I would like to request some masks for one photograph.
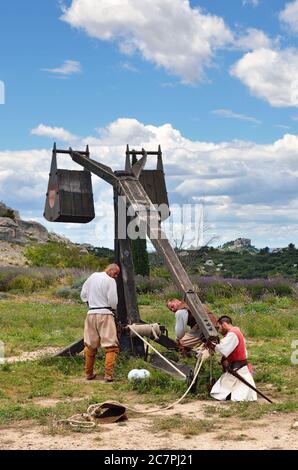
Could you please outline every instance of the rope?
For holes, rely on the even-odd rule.
[[[205,348],[200,350],[200,353],[196,363],[195,369],[195,373],[192,381],[185,393],[176,401],[166,407],[140,411],[127,405],[120,404],[119,402],[109,402],[124,407],[128,410],[140,414],[152,414],[158,412],[163,412],[168,410],[179,404],[187,395],[193,386],[197,379],[199,373],[201,369],[203,363],[209,356],[209,351]],[[59,420],[57,423],[58,424],[66,423],[75,428],[80,427],[88,429],[91,429],[98,425],[95,421],[96,414],[98,409],[100,409],[103,403],[97,403],[89,406],[86,413],[73,415],[69,418]]]
[[[134,336],[134,332],[138,332],[142,337],[145,336],[149,338],[153,338],[156,340],[161,336],[161,332],[160,327],[158,323],[153,323],[155,324],[137,324],[129,325],[127,326],[132,327],[134,328],[130,328],[133,334],[130,336]]]
[[[151,410],[146,410],[142,412],[141,411],[133,410],[140,413],[153,413],[159,411],[165,411],[170,409],[179,404],[187,395],[195,383],[202,366],[203,362],[209,357],[209,351],[206,349],[202,352],[201,357],[198,358],[195,368],[196,372],[195,373],[192,381],[185,393],[175,402],[171,404],[164,408],[162,408]]]
[[[132,326],[133,325],[128,325],[129,329],[138,337],[147,345],[158,355],[169,365],[184,378],[186,378],[186,375],[175,366],[167,359],[155,348],[138,333]]]

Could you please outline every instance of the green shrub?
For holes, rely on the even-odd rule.
[[[85,275],[85,276],[78,278],[73,282],[72,287],[72,288],[77,289],[81,289],[83,285],[88,277],[88,275]]]
[[[273,293],[278,296],[283,296],[287,297],[287,296],[291,297],[293,294],[293,289],[290,285],[286,284],[280,284],[275,286],[272,293]]]
[[[152,304],[152,300],[151,297],[150,297],[146,295],[142,294],[138,296],[138,305],[143,305],[147,306],[145,305],[150,305]]]
[[[27,292],[32,293],[35,289],[35,283],[33,279],[27,276],[22,275],[18,275],[8,283],[8,290],[17,290],[25,293]]]
[[[55,294],[56,296],[76,301],[80,301],[80,289],[76,289],[69,287],[63,287],[59,289],[55,292]]]
[[[263,286],[257,285],[250,285],[252,286],[247,286],[246,289],[253,300],[260,299],[268,290],[266,292],[266,290]]]
[[[9,290],[8,288],[9,284],[11,281],[15,276],[16,275],[15,272],[11,271],[5,271],[1,273],[0,274],[0,291],[5,291]]]
[[[5,212],[0,216],[2,217],[11,218],[9,219],[15,220],[15,214],[13,210],[11,209],[7,209],[6,212]]]
[[[11,290],[19,291],[25,293],[31,293],[37,291],[46,287],[50,284],[50,280],[46,278],[43,278],[35,274],[30,274],[26,275],[22,274],[17,274],[6,283],[5,290],[8,291],[13,291]]]
[[[71,290],[71,288],[69,287],[61,287],[63,288],[59,288],[55,293],[58,297],[67,298],[69,298]]]
[[[171,286],[169,289],[165,289],[164,294],[165,292],[165,299],[168,300],[176,298],[180,300],[182,300],[182,296],[181,292],[177,291],[178,290],[173,290],[173,289]]]
[[[213,282],[207,285],[202,286],[198,285],[198,292],[200,297],[203,302],[207,302],[211,303],[215,302],[217,298],[230,298],[238,293],[240,289],[237,287],[233,286],[226,282],[222,282],[218,281],[219,282]]]
[[[50,287],[55,287],[62,282],[66,285],[72,285],[74,278],[81,282],[83,278],[81,270],[67,269],[42,268],[18,267],[10,268],[4,267],[0,267],[0,292],[4,292],[15,291],[19,292],[30,293]],[[86,277],[85,272],[84,275]]]
[[[154,267],[154,268],[150,270],[150,277],[154,278],[157,277],[162,278],[167,280],[171,280],[171,276],[169,272],[168,272],[166,268],[162,267]]]
[[[82,254],[79,247],[51,241],[44,244],[38,244],[32,245],[25,250],[25,255],[32,266],[39,266],[61,268],[75,268],[95,270],[100,270],[105,268],[110,261],[104,258],[100,258],[90,253],[86,253]]]

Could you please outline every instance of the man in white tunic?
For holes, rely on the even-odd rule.
[[[183,354],[192,348],[199,346],[205,339],[203,334],[195,319],[191,313],[187,304],[175,298],[168,301],[166,305],[175,315],[176,322],[175,327],[176,340],[182,354]],[[212,313],[205,304],[204,307],[210,319],[215,325],[216,319],[213,313]]]
[[[81,291],[81,299],[88,304],[88,313],[85,322],[84,335],[85,371],[87,380],[93,380],[96,376],[93,371],[97,349],[101,346],[105,351],[105,371],[104,380],[107,382],[112,382],[114,369],[119,348],[119,344],[114,316],[114,311],[116,310],[118,301],[116,279],[120,271],[118,264],[110,264],[104,272],[94,272],[85,282]]]
[[[223,316],[218,319],[219,330],[224,336],[219,344],[212,346],[214,350],[222,354],[222,362],[224,373],[214,385],[210,393],[211,397],[220,400],[232,399],[230,401],[257,401],[257,393],[251,389],[237,378],[228,372],[229,367],[235,371],[254,387],[255,385],[251,372],[251,366],[247,360],[247,352],[244,338],[239,328],[233,326],[231,317]]]

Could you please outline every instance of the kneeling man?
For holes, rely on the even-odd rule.
[[[255,384],[251,373],[252,369],[247,360],[247,352],[244,338],[239,328],[233,326],[231,317],[223,316],[218,319],[218,324],[219,330],[224,336],[220,343],[214,346],[214,350],[222,354],[222,362],[224,373],[214,385],[210,393],[210,396],[218,400],[244,401],[257,401],[257,393],[251,389],[237,378],[227,371],[234,370],[255,388]]]
[[[172,311],[175,315],[175,321],[176,319],[175,327],[176,341],[181,353],[184,355],[193,348],[194,348],[202,344],[206,340],[199,326],[190,311],[188,305],[184,302],[175,298],[167,301],[167,308]],[[210,319],[215,326],[217,320],[213,313],[211,312],[205,304],[203,304],[205,310]]]

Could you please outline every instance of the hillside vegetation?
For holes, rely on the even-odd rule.
[[[178,254],[184,267],[192,274],[198,274],[210,276],[217,275],[229,278],[249,279],[258,278],[286,277],[298,281],[298,250],[292,243],[288,247],[272,252],[265,248],[256,253],[249,252],[244,250],[239,252],[227,251],[211,247],[204,247],[198,250],[180,251]],[[151,265],[156,266],[162,266],[162,262],[155,253],[150,256]]]

